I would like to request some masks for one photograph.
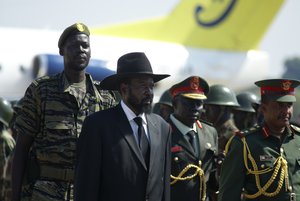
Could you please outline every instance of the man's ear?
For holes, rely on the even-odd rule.
[[[260,107],[259,108],[260,112],[265,113],[267,109],[266,107],[266,103],[261,103]]]
[[[121,94],[125,94],[126,93],[128,88],[128,84],[127,84],[123,82],[121,83],[120,84],[120,88],[119,86],[120,92]]]

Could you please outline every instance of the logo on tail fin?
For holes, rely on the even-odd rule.
[[[224,21],[229,15],[233,9],[237,1],[238,0],[231,0],[231,2],[229,4],[222,13],[222,14],[215,18],[215,19],[208,21],[204,21],[206,20],[201,19],[201,13],[205,12],[205,8],[201,5],[196,6],[195,11],[195,19],[198,24],[199,25],[205,27],[213,27]]]

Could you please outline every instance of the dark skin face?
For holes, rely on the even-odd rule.
[[[205,119],[210,122],[215,124],[218,119],[221,112],[221,107],[217,105],[212,105],[206,104],[205,106],[204,104],[205,114]]]
[[[152,78],[148,76],[141,76],[137,78],[132,78],[125,82],[121,83],[120,89],[124,103],[137,115],[141,114],[141,113],[145,112],[147,113],[151,111],[151,107],[153,99],[153,93],[154,83]]]
[[[69,81],[74,82],[79,82],[85,79],[85,69],[87,66],[89,62],[91,55],[90,43],[89,36],[88,36],[84,34],[77,34],[75,35],[69,36],[66,40],[63,46],[60,50],[61,55],[64,56],[64,70]]]
[[[200,111],[201,111],[203,105],[203,101],[201,100],[192,99],[181,96],[177,96],[173,101],[174,115],[178,120],[187,126],[192,128],[194,123],[197,121],[200,115]]]
[[[289,125],[289,122],[292,116],[293,110],[293,103],[291,102],[283,102],[269,101],[265,103],[262,103],[261,108],[262,114],[263,112],[264,119],[266,123],[269,127],[272,134],[279,135],[284,131],[287,125]]]

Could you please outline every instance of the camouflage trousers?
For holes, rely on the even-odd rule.
[[[22,193],[22,197],[21,201],[73,201],[73,194],[74,188],[73,183],[60,181],[52,181],[40,180],[36,180],[34,184],[28,184],[30,185],[23,186]]]

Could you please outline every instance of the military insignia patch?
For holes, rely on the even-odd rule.
[[[267,155],[260,155],[259,158],[260,156],[260,161],[272,161],[273,160],[273,156]]]
[[[286,91],[290,89],[292,82],[288,80],[284,81],[282,83],[282,89]]]
[[[199,77],[192,77],[190,81],[190,85],[191,89],[198,90],[199,86],[199,81],[200,83]]]
[[[84,30],[84,26],[80,23],[76,23],[76,28],[77,26],[78,31],[83,32]]]
[[[180,146],[175,146],[171,148],[171,152],[174,153],[182,151],[184,149]]]

